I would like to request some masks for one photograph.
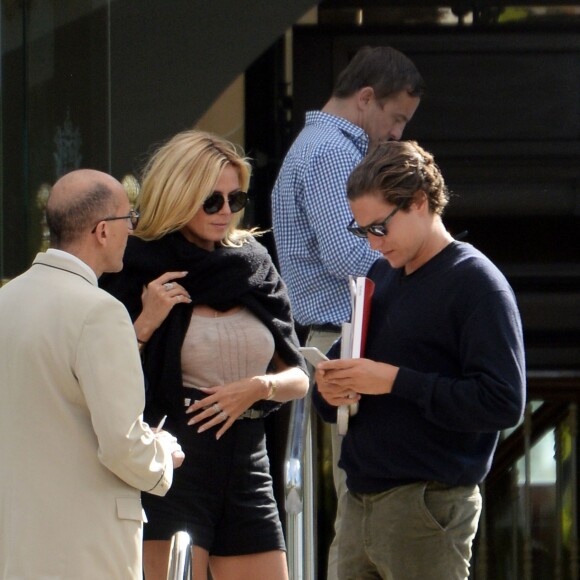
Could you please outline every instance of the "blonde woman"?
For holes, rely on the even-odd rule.
[[[265,248],[256,241],[252,232],[238,228],[248,196],[250,165],[231,144],[212,134],[189,130],[175,136],[154,154],[145,168],[138,205],[141,220],[126,249],[123,272],[104,281],[105,287],[125,303],[133,319],[148,384],[146,418],[154,425],[167,414],[166,427],[180,440],[187,459],[175,477],[171,492],[161,501],[146,493],[142,499],[149,521],[144,530],[144,564],[146,580],[165,580],[170,538],[175,531],[187,530],[193,538],[193,578],[206,578],[208,567],[214,580],[267,580],[288,578],[284,540],[273,491],[265,443],[264,416],[284,402],[303,397],[308,390],[308,380],[293,327],[286,290]]]

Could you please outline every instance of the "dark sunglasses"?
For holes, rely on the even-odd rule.
[[[348,231],[358,237],[363,238],[367,238],[369,233],[375,236],[383,237],[388,234],[387,224],[401,208],[401,206],[397,206],[380,224],[371,224],[365,227],[355,226],[355,220],[353,219],[347,227]]]
[[[203,209],[205,213],[210,215],[218,212],[223,208],[225,201],[225,196],[218,192],[214,192],[203,202]],[[236,213],[242,210],[247,204],[248,200],[248,196],[247,192],[237,191],[232,193],[228,194],[227,199],[230,210],[232,213]]]
[[[131,210],[128,215],[124,216],[109,217],[99,220],[90,233],[95,233],[98,225],[100,223],[103,221],[112,221],[124,219],[125,220],[129,220],[131,230],[135,230],[139,222],[140,215],[138,211],[134,210]]]

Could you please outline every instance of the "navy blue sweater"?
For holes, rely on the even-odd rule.
[[[376,286],[373,298],[365,355],[368,359],[396,365],[399,369],[391,394],[362,396],[358,414],[350,419],[349,428],[343,442],[340,465],[346,471],[348,488],[355,492],[370,493],[382,491],[408,482],[433,480],[452,485],[467,485],[481,482],[488,473],[500,430],[515,425],[522,417],[525,395],[525,366],[521,323],[513,291],[502,274],[485,256],[468,244],[454,242],[408,277],[402,269],[392,270],[385,260],[378,260],[369,273]],[[327,421],[336,421],[336,408],[327,405],[316,389],[312,398],[320,415]],[[330,353],[337,357],[338,345]]]

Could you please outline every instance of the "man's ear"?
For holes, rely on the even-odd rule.
[[[425,209],[429,210],[429,206],[428,197],[426,193],[422,190],[418,190],[414,195],[414,199],[413,203],[419,211],[420,210]]]
[[[95,234],[97,240],[100,244],[104,244],[106,241],[108,237],[107,222],[103,221],[98,224],[98,225],[96,229]]]
[[[360,89],[357,94],[357,100],[359,105],[363,108],[367,107],[371,101],[374,97],[374,90],[371,86],[367,86]]]

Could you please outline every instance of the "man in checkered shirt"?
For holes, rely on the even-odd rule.
[[[287,285],[294,317],[308,346],[317,346],[325,353],[340,334],[341,323],[350,319],[350,292],[348,286],[348,275],[365,276],[380,253],[371,250],[366,240],[350,235],[346,228],[352,218],[346,195],[346,183],[349,175],[371,148],[384,141],[401,139],[404,128],[417,110],[424,87],[423,79],[413,63],[403,54],[390,47],[362,47],[339,75],[331,97],[321,111],[307,111],[305,126],[286,155],[272,194],[273,229],[281,273]],[[332,439],[334,478],[338,496],[337,521],[340,516],[340,504],[346,490],[344,472],[336,467],[341,443],[333,427]],[[328,580],[336,579],[336,548],[333,544],[329,552]]]

